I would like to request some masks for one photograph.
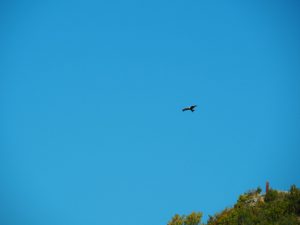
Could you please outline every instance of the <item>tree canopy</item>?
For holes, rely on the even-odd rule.
[[[227,208],[220,212],[212,216],[209,216],[207,223],[201,223],[202,213],[200,212],[193,212],[188,216],[183,215],[181,216],[177,214],[169,221],[168,225],[300,225],[300,190],[294,185],[292,185],[289,191],[280,191],[272,189],[269,189],[267,193],[261,194],[262,189],[258,187],[256,190],[249,191],[239,196],[237,201],[233,207]]]

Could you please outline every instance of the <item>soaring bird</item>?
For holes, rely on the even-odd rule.
[[[187,107],[182,109],[183,112],[189,110],[192,112],[196,111],[195,110],[195,107],[198,105],[193,105],[189,107]]]

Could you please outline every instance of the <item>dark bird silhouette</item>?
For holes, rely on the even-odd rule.
[[[195,107],[198,105],[193,105],[189,107],[187,107],[182,109],[183,113],[185,111],[191,110],[189,111],[193,112],[195,111]]]

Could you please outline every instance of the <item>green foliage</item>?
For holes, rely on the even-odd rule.
[[[264,199],[266,203],[267,202],[271,202],[276,200],[277,198],[278,200],[279,195],[277,191],[275,190],[270,189],[266,194]]]
[[[183,215],[181,216],[177,214],[174,216],[168,224],[169,225],[200,225],[202,214],[201,212],[192,212],[191,214],[187,216]]]
[[[170,225],[183,225],[184,223],[184,218],[181,216],[177,214],[171,219],[171,221],[167,224]]]
[[[256,192],[258,194],[260,194],[262,191],[263,190],[259,187],[257,187]]]
[[[227,208],[221,212],[209,217],[206,225],[300,225],[300,190],[293,184],[288,192],[277,191],[271,189],[264,195],[261,194],[261,189],[259,188],[253,191],[249,191],[239,196],[237,202],[233,208]],[[189,216],[183,216],[175,215],[167,225],[200,225],[202,213],[191,213]]]
[[[294,185],[292,185],[290,189],[288,197],[289,203],[289,210],[294,213],[298,216],[300,217],[300,189],[296,189],[298,188]]]
[[[197,212],[192,212],[191,214],[185,217],[184,221],[184,225],[199,225],[201,221],[202,214],[201,212],[195,213]]]

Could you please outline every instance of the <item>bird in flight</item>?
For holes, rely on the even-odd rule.
[[[189,111],[193,112],[195,111],[195,107],[198,105],[193,105],[189,107],[187,107],[182,109],[183,113],[185,111],[191,110]]]

